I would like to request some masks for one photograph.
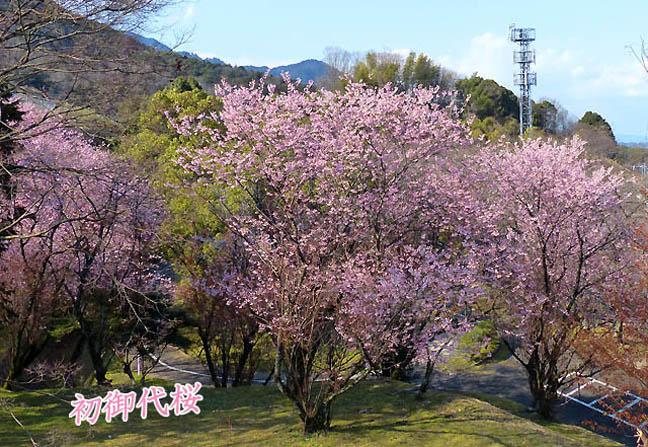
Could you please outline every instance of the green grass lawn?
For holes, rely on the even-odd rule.
[[[433,391],[421,402],[415,401],[411,385],[389,381],[368,381],[343,396],[335,405],[332,430],[328,435],[308,437],[302,435],[296,413],[288,400],[273,387],[254,386],[223,390],[208,388],[201,390],[204,400],[199,403],[202,414],[163,418],[155,414],[143,422],[137,413],[131,413],[128,423],[119,421],[108,424],[101,420],[94,426],[84,425],[77,428],[68,416],[70,405],[33,392],[13,393],[0,390],[0,398],[10,402],[13,411],[41,447],[50,446],[188,447],[207,446],[329,446],[333,447],[354,446],[516,446],[616,446],[620,445],[581,428],[537,421],[525,416],[520,406],[507,400],[486,396]],[[0,446],[5,447],[31,446],[29,439],[6,411],[0,410]],[[88,389],[76,391],[88,397],[105,394],[107,390]],[[58,396],[70,400],[74,392],[66,391]]]

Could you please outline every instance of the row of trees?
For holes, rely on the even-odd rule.
[[[127,373],[136,354],[158,356],[176,322],[169,310],[171,295],[185,311],[185,321],[196,327],[204,357],[216,385],[249,383],[260,358],[259,345],[273,345],[274,381],[296,405],[306,432],[328,430],[334,399],[372,372],[402,372],[413,360],[428,364],[428,379],[438,354],[437,337],[457,335],[482,318],[491,320],[503,341],[528,372],[530,390],[540,413],[549,417],[559,389],[576,377],[600,369],[605,351],[618,358],[629,353],[624,344],[604,344],[614,351],[582,348],[607,341],[603,335],[622,326],[626,344],[640,342],[645,320],[624,312],[645,309],[644,283],[638,280],[635,294],[622,293],[628,282],[642,277],[643,246],[638,244],[631,219],[639,205],[622,177],[583,158],[583,143],[578,139],[562,144],[533,139],[518,146],[473,141],[461,120],[456,95],[439,100],[437,90],[419,87],[404,93],[395,87],[374,88],[351,82],[340,92],[300,90],[291,85],[287,93],[275,94],[273,85],[221,86],[213,97],[190,82],[180,80],[154,97],[142,110],[122,148],[146,176],[138,175],[121,157],[90,145],[77,131],[39,126],[42,110],[24,106],[22,123],[11,123],[13,128],[31,129],[12,153],[11,205],[14,236],[6,236],[1,260],[0,319],[5,334],[3,383],[10,388],[38,358],[52,338],[78,333],[89,351],[97,382],[105,385],[108,360],[116,354]],[[165,290],[161,259],[171,264],[180,281],[172,294]],[[74,361],[80,347],[66,361]]]
[[[11,194],[2,196],[4,220],[12,223],[12,233],[3,240],[0,258],[0,317],[4,348],[2,370],[4,388],[12,388],[53,339],[70,336],[80,344],[62,359],[67,363],[75,363],[86,345],[98,384],[105,384],[108,365],[114,354],[137,349],[143,354],[155,354],[150,348],[157,337],[163,337],[171,321],[165,311],[169,303],[152,280],[158,265],[152,248],[157,244],[156,233],[163,213],[161,203],[151,191],[144,178],[133,173],[128,164],[105,151],[90,145],[78,132],[60,127],[42,129],[40,124],[44,111],[24,105],[21,123],[10,123],[17,128],[29,129],[11,158],[14,173],[9,182]],[[133,360],[124,358],[125,366]]]
[[[470,127],[472,135],[476,137],[483,135],[489,139],[496,140],[502,136],[512,139],[517,138],[519,131],[519,106],[517,97],[513,92],[490,79],[484,79],[475,73],[468,78],[464,78],[434,62],[426,55],[412,52],[405,58],[395,52],[368,52],[363,55],[346,51],[339,48],[326,48],[325,59],[330,68],[329,72],[320,82],[325,88],[332,89],[340,88],[346,82],[339,77],[344,75],[357,82],[361,82],[373,87],[382,87],[389,83],[405,91],[420,85],[426,87],[437,87],[443,91],[458,91],[466,103],[463,119],[472,119]],[[539,102],[533,102],[533,125],[536,136],[572,133],[576,130],[567,113],[555,100],[544,99]],[[596,128],[601,120],[594,122],[591,117],[599,115],[589,111],[580,122]]]
[[[463,98],[448,93],[456,78],[423,55],[410,54],[404,61],[389,54],[371,53],[355,63],[337,91],[301,89],[289,82],[285,93],[263,82],[244,87],[222,84],[212,97],[189,81],[178,81],[145,104],[121,145],[124,156],[107,151],[68,126],[70,116],[18,103],[12,96],[44,72],[61,71],[72,75],[114,69],[119,61],[106,60],[85,33],[100,36],[110,28],[136,26],[140,18],[167,2],[43,2],[12,0],[0,3],[1,43],[11,56],[3,60],[1,101],[0,324],[3,386],[10,387],[54,367],[37,363],[54,340],[74,336],[77,343],[60,364],[65,369],[87,349],[98,385],[107,384],[107,366],[115,356],[130,376],[134,355],[158,357],[176,323],[169,309],[173,301],[185,311],[184,320],[196,327],[205,361],[216,385],[249,383],[259,359],[259,346],[273,346],[274,381],[295,404],[307,433],[329,429],[334,400],[373,371],[397,375],[415,360],[426,362],[428,379],[438,353],[434,340],[466,331],[477,319],[490,318],[507,347],[528,371],[530,389],[540,413],[549,416],[559,388],[575,373],[590,373],[610,358],[645,390],[645,366],[631,357],[645,350],[644,242],[632,220],[636,206],[622,177],[583,158],[583,143],[576,139],[563,144],[533,140],[514,145],[473,141],[460,116],[491,109],[504,128],[517,111],[502,88],[477,77],[457,82]],[[560,109],[553,104],[539,103],[537,118],[546,129],[559,130]],[[179,278],[173,291],[165,287],[167,264]],[[76,44],[92,51],[79,60]],[[474,102],[462,109],[462,99],[470,95]]]
[[[458,330],[466,318],[457,318],[472,294],[473,247],[463,242],[459,227],[450,224],[452,203],[441,191],[433,159],[467,143],[458,121],[447,110],[434,105],[435,91],[417,88],[410,94],[399,94],[395,89],[373,90],[362,84],[349,84],[343,93],[299,91],[292,86],[286,95],[274,95],[262,85],[239,89],[224,85],[216,94],[224,98],[222,111],[209,117],[225,126],[224,133],[205,132],[201,120],[176,120],[177,131],[186,137],[200,136],[204,139],[192,149],[186,147],[185,169],[198,172],[220,191],[216,200],[209,201],[214,215],[243,252],[247,262],[222,266],[221,288],[205,290],[219,298],[225,293],[230,301],[247,310],[269,335],[275,347],[275,382],[295,403],[307,433],[329,428],[333,400],[376,369],[399,347],[417,356],[439,332]]]
[[[132,171],[129,163],[92,144],[89,136],[69,127],[82,127],[79,111],[90,108],[115,107],[114,89],[107,96],[96,89],[91,104],[81,103],[88,86],[100,78],[109,79],[111,88],[152,68],[134,64],[128,57],[135,41],[119,31],[139,29],[148,18],[173,2],[167,0],[87,1],[6,0],[0,2],[0,257],[0,348],[2,387],[22,387],[28,381],[59,377],[69,385],[75,362],[87,351],[98,383],[106,383],[106,368],[115,354],[131,376],[132,353],[153,354],[172,324],[167,311],[170,297],[160,294],[146,276],[155,273],[159,263],[152,255],[164,209],[144,178]],[[94,116],[93,129],[98,129],[111,119]],[[54,352],[61,345],[73,348]],[[97,83],[108,89],[108,82]],[[27,98],[20,104],[16,97]]]
[[[178,167],[175,161],[183,144],[196,143],[196,138],[185,138],[176,132],[169,120],[209,113],[220,108],[221,100],[203,90],[195,81],[179,78],[167,88],[157,93],[136,113],[128,135],[123,138],[120,148],[123,153],[145,172],[164,198],[167,217],[163,226],[160,249],[166,261],[171,264],[176,275],[180,277],[177,295],[185,312],[184,322],[197,330],[201,356],[207,366],[213,381],[218,386],[226,386],[230,379],[236,385],[250,382],[261,356],[252,350],[262,340],[258,325],[242,311],[229,303],[224,295],[219,298],[206,294],[194,282],[203,280],[211,283],[212,288],[220,287],[209,277],[227,261],[236,265],[245,264],[245,257],[241,257],[232,241],[213,242],[213,236],[226,234],[223,225],[211,215],[207,198],[217,199],[219,191],[207,184],[199,184],[195,173],[187,173]],[[206,125],[212,128],[220,125],[209,119]],[[232,249],[223,251],[223,245]]]
[[[1,0],[0,8],[0,92],[9,91],[14,95],[22,95],[56,113],[58,121],[69,118],[77,128],[95,137],[116,142],[122,134],[130,111],[178,76],[193,76],[204,86],[212,85],[225,77],[233,83],[245,84],[254,79],[258,79],[263,74],[223,64],[214,64],[170,51],[159,51],[138,41],[137,33],[155,33],[151,18],[164,12],[166,8],[184,0],[121,0],[117,2],[109,0]],[[175,28],[176,40],[171,46],[176,47],[187,41],[189,33],[178,33]],[[272,82],[280,83],[281,79],[273,78]]]
[[[328,429],[331,407],[336,397],[373,370],[421,359],[433,365],[432,341],[440,335],[460,332],[478,318],[491,318],[505,344],[528,372],[530,390],[540,413],[550,417],[559,389],[580,374],[590,374],[602,366],[594,354],[576,348],[622,318],[609,301],[609,290],[620,285],[635,260],[631,216],[636,206],[622,177],[584,158],[584,143],[576,138],[564,144],[534,140],[515,146],[473,142],[458,118],[460,111],[452,104],[443,108],[433,89],[417,88],[403,93],[396,87],[373,88],[350,82],[342,92],[301,92],[292,87],[287,94],[275,95],[271,86],[232,87],[226,84],[216,90],[223,103],[215,112],[172,120],[176,130],[189,144],[182,145],[180,167],[218,192],[200,195],[223,231],[209,236],[212,245],[237,255],[214,258],[208,277],[191,282],[213,298],[235,304],[270,337],[275,348],[275,382],[297,405],[306,432]]]
[[[325,61],[329,67],[329,71],[326,76],[318,81],[325,88],[332,90],[342,88],[345,84],[344,76],[372,87],[382,87],[389,83],[396,86],[400,89],[406,91],[421,85],[425,87],[438,87],[447,91],[451,90],[457,78],[457,74],[437,64],[428,55],[411,52],[405,57],[393,52],[378,52],[370,51],[363,55],[351,52],[335,47],[328,47],[325,52]]]

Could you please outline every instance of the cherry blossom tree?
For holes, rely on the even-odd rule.
[[[11,242],[0,256],[0,331],[5,348],[2,366],[7,366],[6,370],[0,372],[4,378],[2,387],[8,389],[14,388],[15,383],[24,371],[41,353],[50,339],[48,331],[61,301],[61,284],[56,279],[53,272],[55,254],[51,247],[52,238],[42,238],[38,239],[17,239]]]
[[[85,338],[99,384],[104,384],[108,358],[118,337],[109,331],[112,318],[126,308],[136,315],[161,304],[148,299],[134,299],[149,290],[154,278],[155,261],[152,250],[155,239],[155,229],[160,219],[160,204],[149,191],[146,181],[133,174],[126,163],[104,150],[92,146],[76,131],[55,126],[45,130],[32,126],[33,133],[26,135],[12,161],[19,169],[13,179],[15,208],[24,210],[23,215],[16,227],[17,239],[35,239],[44,250],[30,255],[36,266],[46,262],[40,269],[46,271],[63,301],[61,305],[71,311]],[[28,127],[39,121],[45,112],[34,107],[26,107],[24,119],[20,124]],[[39,299],[49,299],[43,293]]]
[[[192,324],[196,327],[200,339],[203,356],[215,387],[226,387],[231,377],[233,386],[250,384],[258,363],[258,357],[252,354],[261,337],[258,322],[250,315],[245,306],[241,306],[233,299],[229,286],[237,276],[247,273],[249,257],[239,240],[229,237],[223,237],[214,248],[208,251],[203,247],[192,246],[192,253],[185,256],[182,263],[187,272],[177,289],[184,308],[189,311]]]
[[[534,140],[515,147],[487,147],[471,160],[466,179],[473,192],[472,202],[484,204],[479,216],[491,221],[493,242],[497,256],[496,266],[492,271],[495,320],[507,346],[527,371],[530,390],[538,412],[544,416],[550,416],[559,388],[575,378],[571,373],[587,374],[595,368],[592,356],[576,350],[576,345],[587,329],[601,324],[609,316],[604,301],[606,287],[618,282],[617,273],[627,267],[628,227],[627,215],[628,195],[623,193],[624,179],[609,168],[598,167],[583,156],[584,143],[577,138],[564,144]]]
[[[404,94],[389,85],[376,91],[351,82],[343,92],[297,90],[292,83],[286,94],[275,94],[273,86],[261,84],[242,88],[220,85],[215,92],[223,98],[222,110],[208,118],[223,123],[225,131],[213,130],[201,124],[201,117],[180,120],[174,124],[182,135],[204,138],[198,148],[185,147],[182,166],[220,188],[220,197],[211,207],[230,233],[243,241],[250,260],[245,276],[232,272],[236,279],[228,286],[230,298],[253,314],[263,330],[268,332],[276,345],[275,383],[296,405],[306,433],[329,429],[332,406],[334,399],[368,375],[396,345],[405,344],[426,352],[430,335],[460,327],[467,302],[475,289],[470,269],[477,271],[472,242],[453,213],[462,207],[447,201],[438,173],[444,156],[469,143],[464,127],[455,119],[453,106],[441,108],[435,89],[418,88]],[[206,287],[208,293],[222,294],[222,284],[213,291]]]

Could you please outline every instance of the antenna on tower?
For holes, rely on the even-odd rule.
[[[535,62],[535,50],[530,48],[530,43],[536,39],[535,28],[516,28],[513,23],[509,28],[510,36],[510,41],[519,44],[519,51],[514,51],[514,63],[519,64],[519,72],[514,74],[514,85],[519,85],[520,89],[519,104],[520,102],[520,136],[523,137],[525,132],[532,124],[532,114],[530,92],[530,87],[537,84],[537,74],[530,71],[531,64]]]

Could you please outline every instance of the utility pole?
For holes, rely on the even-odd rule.
[[[509,34],[510,41],[519,44],[519,50],[514,51],[514,63],[519,65],[519,72],[514,74],[514,85],[518,85],[520,88],[519,102],[520,106],[520,136],[523,137],[525,132],[532,124],[532,114],[530,92],[530,87],[537,84],[537,74],[530,71],[532,63],[535,63],[535,50],[530,48],[531,42],[535,40],[535,28],[516,28],[513,23],[509,29]]]

